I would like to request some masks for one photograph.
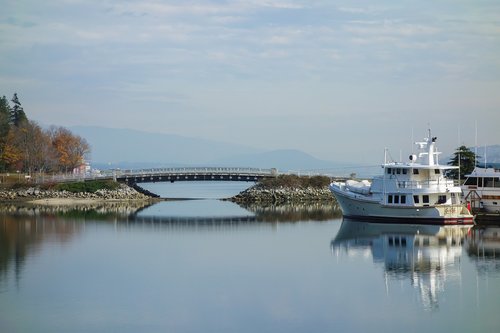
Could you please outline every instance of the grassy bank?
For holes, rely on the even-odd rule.
[[[90,181],[80,182],[62,183],[54,185],[49,189],[61,191],[66,191],[74,193],[86,192],[87,193],[94,193],[100,190],[115,190],[119,188],[119,183],[115,181],[111,180],[92,180]]]
[[[300,189],[313,188],[318,189],[323,188],[327,188],[331,181],[330,177],[324,176],[308,176],[286,175],[280,175],[274,178],[269,178],[260,180],[256,185],[257,188],[263,189],[296,188]]]

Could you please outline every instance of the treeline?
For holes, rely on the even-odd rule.
[[[82,165],[85,159],[90,153],[90,147],[84,138],[73,134],[66,128],[53,126],[48,129],[41,128],[38,124],[27,117],[16,93],[9,102],[5,96],[0,97],[0,172],[22,172],[30,174],[36,172],[46,173],[53,172],[68,172]]]

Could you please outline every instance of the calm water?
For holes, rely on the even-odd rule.
[[[361,332],[365,331],[378,332],[500,332],[500,228],[449,228],[388,225],[343,221],[331,207],[318,205],[298,207],[240,207],[231,203],[214,200],[187,201],[164,202],[148,207],[128,207],[115,204],[82,208],[44,209],[4,206],[0,218],[0,332]]]

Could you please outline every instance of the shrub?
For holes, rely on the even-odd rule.
[[[258,186],[265,189],[282,188],[309,188],[307,187],[320,188],[327,187],[331,181],[329,177],[325,176],[308,176],[286,175],[280,175],[273,178],[269,178],[263,179],[259,181]]]
[[[109,180],[101,181],[103,180],[93,180],[91,181],[68,183],[57,184],[54,188],[56,190],[62,191],[64,190],[75,193],[82,192],[94,193],[95,192],[102,189],[107,190],[114,190],[119,188],[119,183]]]

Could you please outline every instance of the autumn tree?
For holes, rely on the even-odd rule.
[[[66,172],[80,166],[90,152],[90,147],[85,139],[73,134],[65,128],[59,127],[50,129],[51,142],[59,170]]]
[[[476,162],[477,155],[468,148],[463,145],[456,149],[456,150],[448,164],[454,166],[459,166],[459,169],[454,169],[449,171],[448,176],[458,180],[460,175],[466,175],[471,173],[474,169]]]
[[[4,95],[0,100],[0,170],[21,171],[29,173],[38,172],[48,172],[69,171],[81,165],[90,152],[90,148],[86,140],[73,134],[68,130],[62,127],[54,127],[48,130],[44,130],[35,122],[28,119],[16,93],[11,100],[14,106],[10,106],[9,102]]]
[[[20,153],[21,170],[28,173],[47,171],[51,165],[51,155],[53,156],[50,138],[47,133],[43,131],[41,127],[36,122],[27,120],[20,123],[18,127],[13,127],[12,130],[14,133],[14,144]]]
[[[10,112],[11,112],[9,103],[6,97],[2,96],[0,99],[0,156],[3,155],[7,138],[10,128]],[[0,170],[5,170],[5,166],[0,157]]]

